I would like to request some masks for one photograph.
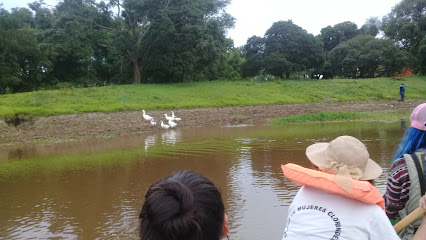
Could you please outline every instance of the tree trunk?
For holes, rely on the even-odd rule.
[[[290,73],[291,72],[286,72],[286,79],[289,79]]]
[[[141,73],[140,68],[137,62],[138,61],[132,61],[133,67],[133,73],[134,71],[133,78],[134,82],[132,83],[139,84],[140,84],[140,77]]]
[[[186,83],[186,72],[183,71],[181,75],[181,82]]]

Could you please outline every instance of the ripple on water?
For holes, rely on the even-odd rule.
[[[149,186],[155,181],[170,174],[174,171],[184,169],[192,169],[207,175],[214,180],[222,192],[231,226],[230,239],[280,239],[286,222],[288,207],[300,187],[292,183],[282,175],[280,166],[291,161],[304,166],[310,166],[305,154],[306,146],[316,142],[328,142],[339,135],[351,135],[363,140],[367,146],[371,157],[383,167],[384,174],[377,179],[376,185],[382,193],[385,189],[387,172],[390,165],[390,157],[397,143],[402,135],[398,128],[381,123],[376,126],[358,124],[317,124],[291,125],[278,128],[267,126],[258,131],[250,127],[242,129],[238,127],[215,128],[200,135],[191,129],[166,133],[160,132],[151,136],[144,136],[140,139],[132,138],[135,142],[127,140],[124,145],[131,144],[136,150],[126,146],[123,151],[134,155],[137,161],[119,162],[114,165],[105,166],[101,164],[89,169],[68,170],[61,168],[59,173],[40,170],[36,179],[26,176],[1,182],[0,200],[0,239],[122,239],[138,239],[138,216],[143,200],[143,196]],[[87,155],[97,157],[96,153],[92,150]],[[41,162],[46,160],[40,157],[34,159]],[[104,146],[98,148],[107,151]],[[186,135],[190,130],[190,138]]]

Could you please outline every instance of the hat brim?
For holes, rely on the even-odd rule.
[[[326,167],[330,165],[330,163],[325,157],[325,152],[329,145],[329,143],[315,143],[317,144],[310,145],[306,150],[306,154],[309,160],[316,166],[320,168],[322,167]],[[382,168],[373,160],[369,158],[366,167],[360,180],[370,180],[374,179],[378,177],[382,174]]]
[[[372,159],[368,159],[368,161],[363,175],[360,180],[371,180],[377,178],[381,175],[383,171],[381,167],[373,160]]]
[[[325,156],[325,152],[329,145],[329,143],[315,143],[315,144],[308,146],[306,150],[306,155],[311,162],[316,166],[321,168],[329,165],[329,163],[326,159]]]

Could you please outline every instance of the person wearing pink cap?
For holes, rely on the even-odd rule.
[[[405,133],[394,155],[393,162],[389,174],[387,182],[387,188],[384,196],[386,213],[389,219],[398,221],[403,218],[416,209],[420,198],[425,195],[426,181],[426,102],[416,107],[413,111],[410,118],[411,127]],[[400,234],[401,239],[411,239],[422,221],[421,217],[403,230]]]

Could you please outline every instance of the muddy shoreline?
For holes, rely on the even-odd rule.
[[[129,111],[110,113],[95,113],[75,114],[46,117],[34,117],[21,122],[16,126],[11,122],[7,123],[3,120],[0,121],[0,147],[23,144],[28,145],[78,141],[99,138],[108,138],[138,134],[150,131],[162,131],[159,120],[165,121],[164,113],[171,115],[171,110],[145,111],[157,121],[157,126],[153,127],[143,119],[141,111]],[[299,115],[305,113],[347,111],[374,112],[394,112],[409,113],[420,103],[426,102],[426,99],[409,99],[402,103],[393,100],[365,101],[332,102],[324,103],[290,104],[259,106],[240,106],[216,108],[178,109],[173,110],[176,116],[182,118],[177,127],[181,129],[206,126],[237,124],[257,122],[265,122],[266,120],[293,115]]]

